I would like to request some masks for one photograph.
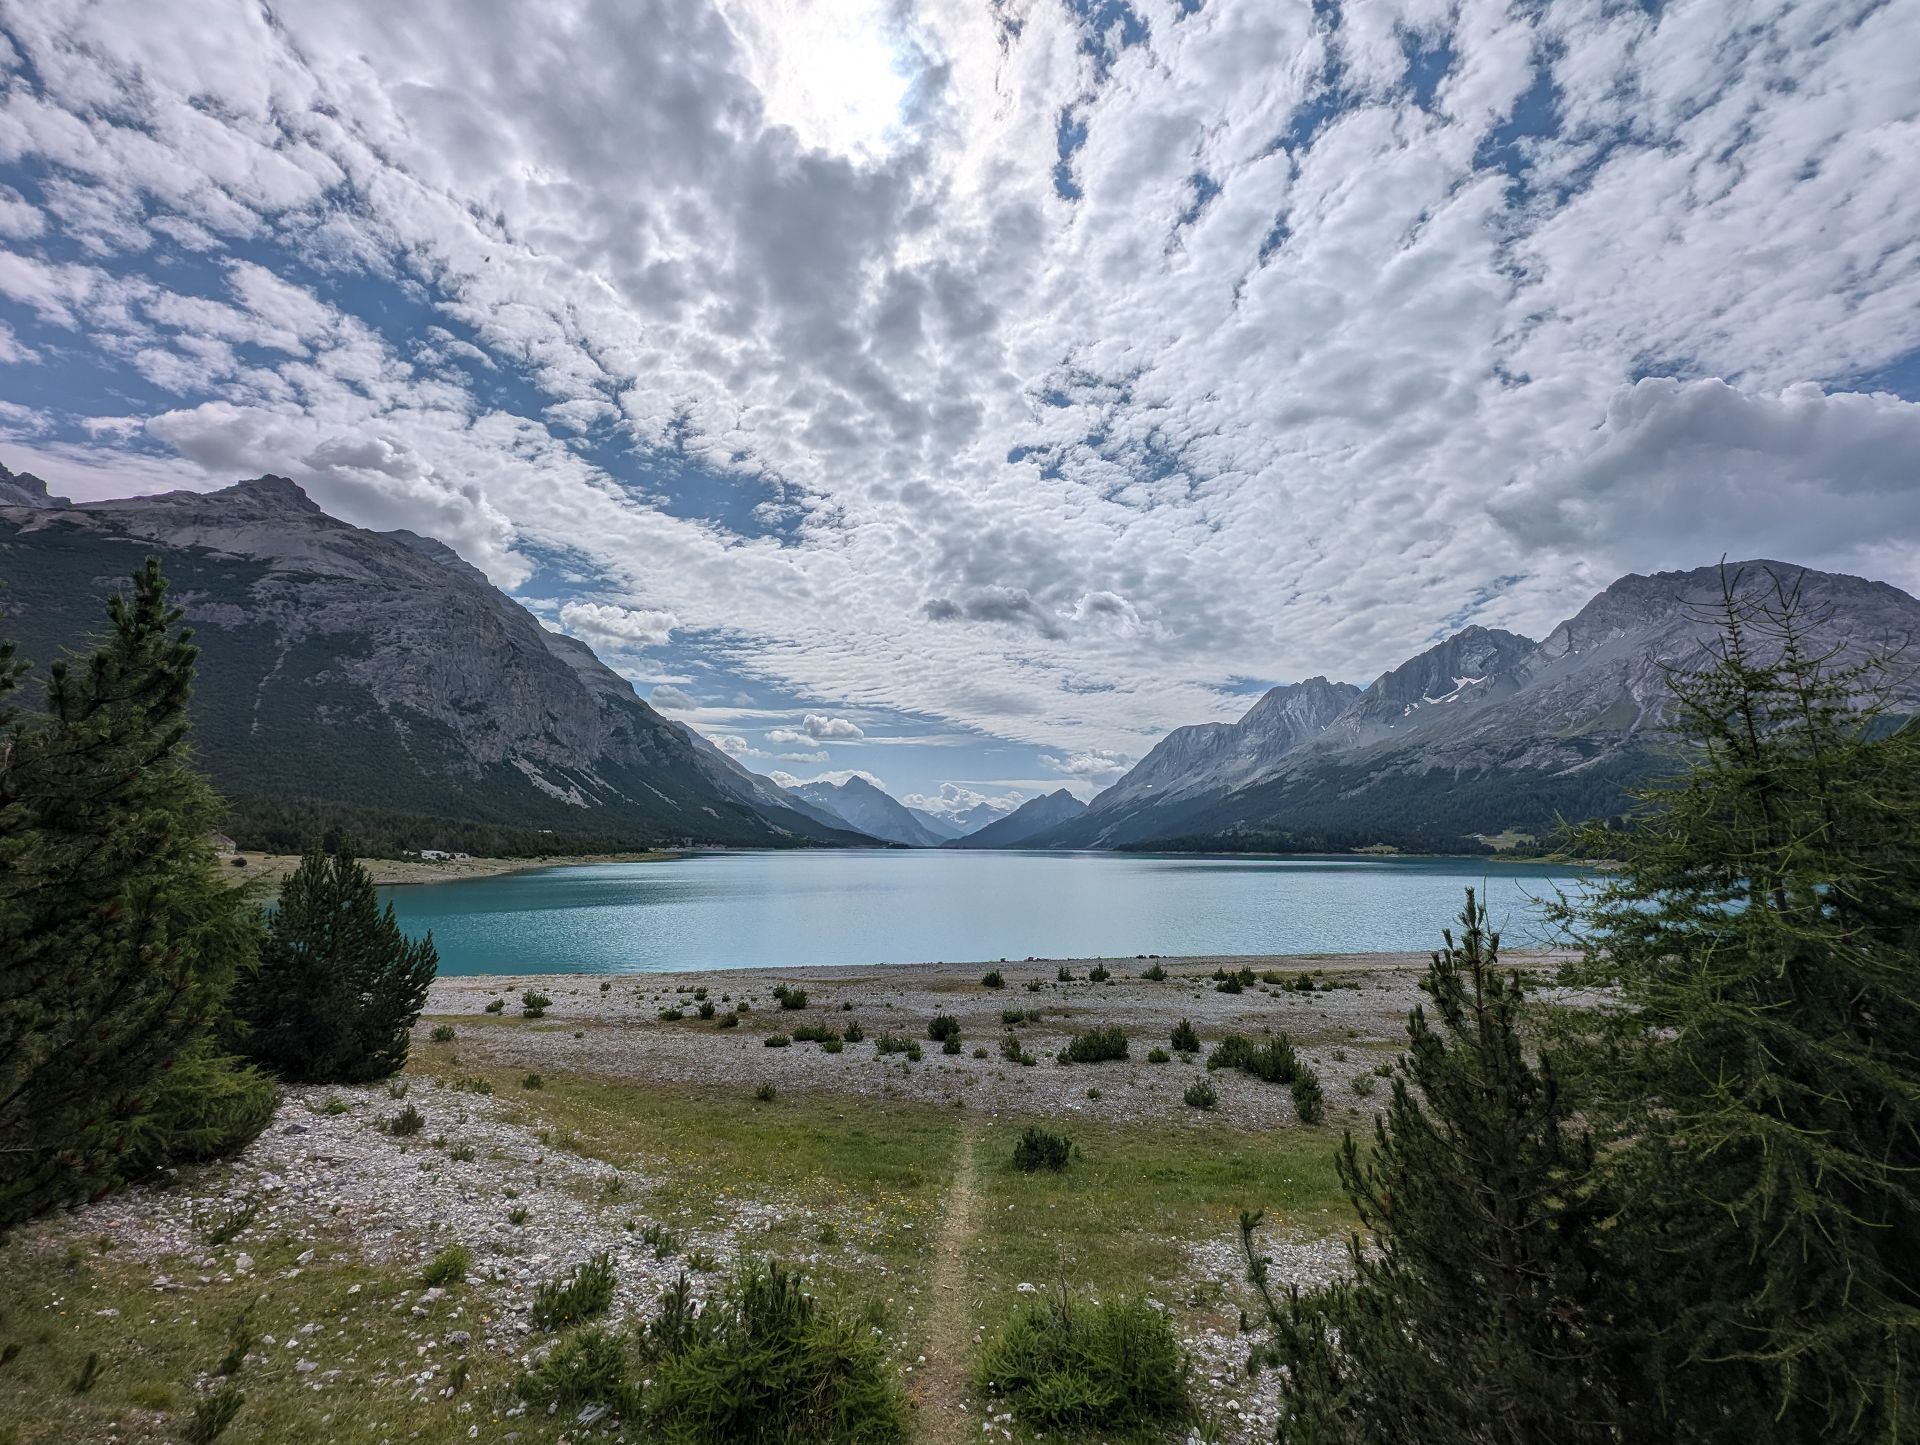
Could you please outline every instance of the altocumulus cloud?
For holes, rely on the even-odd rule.
[[[178,7],[0,0],[0,348],[9,460],[81,498],[288,473],[349,521],[439,536],[499,582],[568,596],[559,624],[613,650],[671,646],[724,696],[743,678],[854,712],[889,707],[947,729],[1047,746],[1062,766],[1136,753],[1167,727],[1240,711],[1225,678],[1363,677],[1465,620],[1539,631],[1619,572],[1759,552],[1920,584],[1920,490],[1911,485],[1920,389],[1920,95],[1902,62],[1920,52],[1920,7],[1825,0],[1657,7],[1301,0],[844,6],[828,18],[773,0],[546,0],[478,10],[457,0],[214,0]]]

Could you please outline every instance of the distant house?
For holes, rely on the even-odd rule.
[[[208,840],[217,853],[230,854],[238,851],[236,842],[229,836],[219,832],[213,832],[208,835]]]

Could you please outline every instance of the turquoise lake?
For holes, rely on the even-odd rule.
[[[1430,950],[1461,909],[1465,886],[1476,887],[1511,947],[1545,941],[1537,902],[1585,877],[1578,869],[1466,859],[1386,859],[1350,857],[1214,858],[1121,854],[855,850],[707,853],[662,862],[559,867],[501,877],[384,890],[409,934],[433,931],[444,974],[610,972],[1098,956],[1360,952]]]

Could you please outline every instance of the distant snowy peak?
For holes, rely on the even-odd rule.
[[[833,814],[849,826],[873,838],[912,847],[936,847],[947,840],[890,795],[858,775],[838,784],[824,781],[803,784],[789,790],[798,797]]]

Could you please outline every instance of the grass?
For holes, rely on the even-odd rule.
[[[979,1217],[992,1222],[970,1249],[969,1264],[1005,1302],[1020,1282],[1065,1280],[1102,1298],[1111,1292],[1169,1291],[1159,1297],[1183,1296],[1190,1269],[1184,1242],[1229,1236],[1241,1209],[1264,1206],[1295,1229],[1314,1234],[1344,1230],[1351,1220],[1334,1167],[1334,1147],[1324,1134],[1294,1130],[1249,1133],[1221,1124],[1182,1120],[1178,1125],[1076,1123],[1072,1167],[1024,1174],[1010,1162],[1025,1122],[995,1122],[981,1134],[981,1158],[1008,1161],[981,1174]]]
[[[517,1368],[511,1358],[473,1351],[467,1390],[458,1398],[441,1398],[456,1352],[438,1348],[422,1361],[414,1351],[455,1328],[476,1328],[467,1286],[456,1284],[420,1318],[410,1314],[420,1290],[417,1268],[372,1266],[345,1257],[321,1258],[288,1277],[297,1256],[312,1243],[278,1236],[248,1244],[258,1263],[253,1274],[156,1293],[151,1281],[158,1270],[194,1279],[193,1257],[154,1263],[117,1259],[94,1248],[74,1265],[17,1241],[9,1249],[9,1280],[0,1309],[0,1343],[20,1346],[0,1375],[0,1440],[35,1445],[106,1439],[272,1441],[298,1445],[374,1445],[384,1439],[456,1445],[478,1421],[492,1438],[511,1428],[487,1402],[510,1383]],[[255,1347],[228,1379],[211,1375],[234,1348],[233,1324],[245,1315],[255,1339],[297,1340],[303,1323],[322,1327],[294,1350]],[[295,1369],[303,1356],[342,1373],[319,1395],[310,1388],[315,1376]],[[83,1394],[70,1389],[96,1355],[96,1376]],[[418,1390],[408,1376],[433,1369],[432,1389]]]

